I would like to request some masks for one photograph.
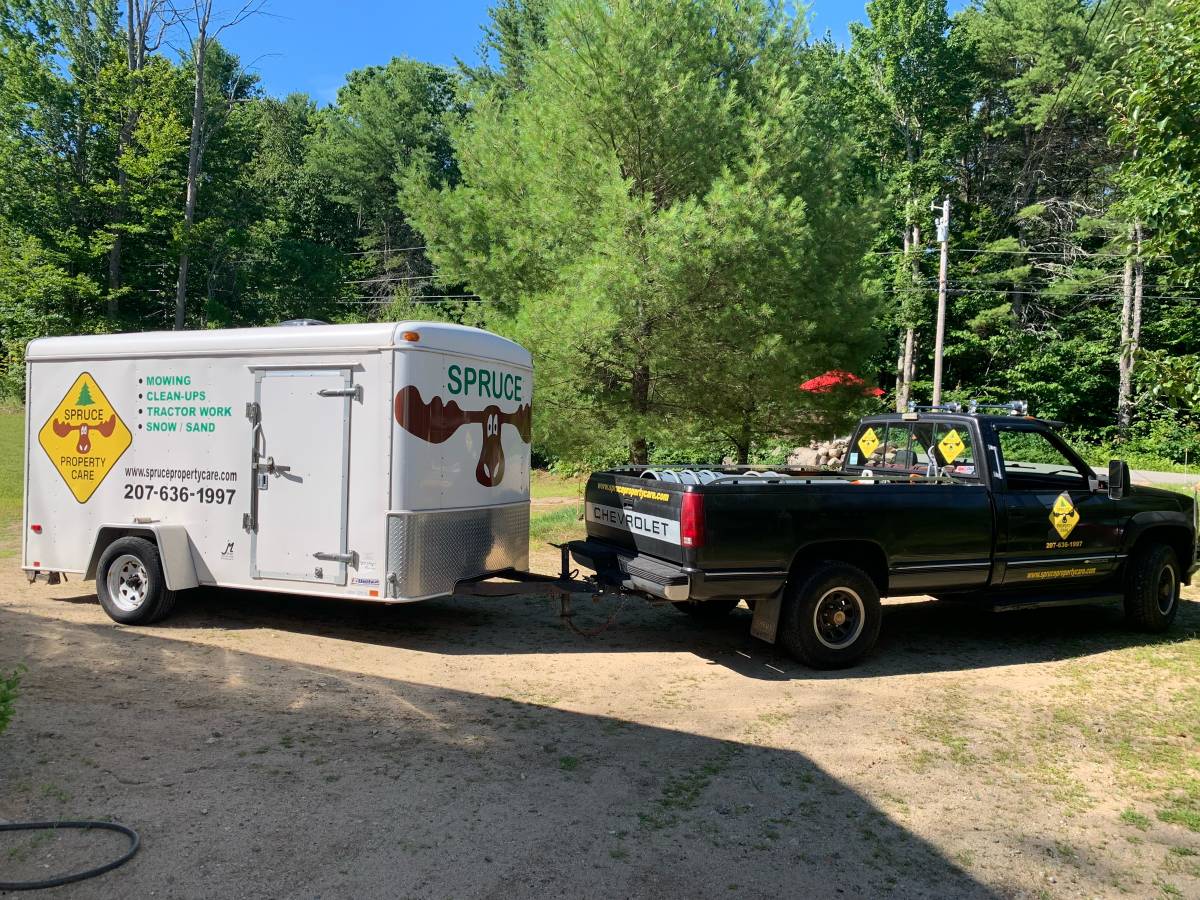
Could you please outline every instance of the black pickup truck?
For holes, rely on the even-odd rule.
[[[840,471],[788,468],[765,471],[743,467],[625,467],[591,474],[585,493],[586,539],[569,544],[570,555],[605,585],[674,604],[685,612],[709,619],[726,615],[744,598],[753,610],[752,635],[781,645],[798,660],[821,669],[852,665],[872,649],[881,628],[881,596],[922,595],[981,603],[997,610],[1120,601],[1132,626],[1151,631],[1167,630],[1176,615],[1181,583],[1188,583],[1197,567],[1195,502],[1185,495],[1130,484],[1129,466],[1113,460],[1107,478],[1094,472],[1054,431],[1058,423],[1035,419],[1015,405],[1007,414],[930,410],[865,417],[856,428]]]

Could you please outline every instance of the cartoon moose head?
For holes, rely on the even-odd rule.
[[[483,442],[476,470],[476,480],[485,487],[492,487],[503,479],[505,464],[500,428],[506,424],[514,425],[524,443],[529,443],[531,436],[531,404],[524,404],[512,413],[504,413],[495,404],[478,411],[465,411],[453,400],[446,404],[437,396],[426,403],[415,386],[410,385],[397,392],[394,403],[394,412],[397,423],[415,436],[432,443],[441,443],[447,440],[463,425],[480,424],[483,429]]]
[[[60,423],[56,417],[51,424],[55,434],[60,437],[65,437],[73,431],[78,431],[79,436],[76,449],[81,454],[87,454],[92,446],[89,435],[91,428],[86,422],[73,425]],[[117,421],[115,413],[106,422],[93,426],[95,430],[105,437],[110,437],[113,433]]]

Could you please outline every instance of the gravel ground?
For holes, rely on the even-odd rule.
[[[744,609],[722,627],[704,628],[673,611],[630,600],[611,629],[591,640],[570,633],[546,600],[461,598],[402,607],[363,607],[244,592],[199,591],[162,625],[137,630],[114,625],[94,602],[93,585],[30,586],[12,571],[0,576],[0,671],[22,662],[28,667],[15,719],[0,741],[0,818],[111,818],[139,829],[144,847],[131,863],[98,879],[43,893],[47,897],[917,897],[1200,896],[1200,833],[1154,819],[1152,788],[1130,783],[1099,746],[1071,732],[1058,744],[1058,715],[1086,672],[1098,678],[1116,664],[1154,679],[1158,644],[1125,632],[1116,611],[1091,609],[989,615],[927,602],[889,601],[879,653],[858,669],[842,673],[812,673],[750,638]],[[39,877],[118,853],[119,839],[97,834],[59,838],[0,835],[0,880]],[[1194,591],[1172,638],[1195,634],[1200,614]],[[612,608],[583,603],[580,624],[599,624]],[[1025,752],[1041,741],[1058,769]],[[1183,754],[1196,753],[1195,736],[1183,735]],[[1023,735],[1009,759],[999,751]],[[1145,823],[1124,821],[1144,807]]]

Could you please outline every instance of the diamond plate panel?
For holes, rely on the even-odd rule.
[[[388,518],[387,597],[399,599],[418,599],[449,594],[458,581],[509,568],[524,570],[528,565],[529,504],[520,504],[464,510],[393,513]]]

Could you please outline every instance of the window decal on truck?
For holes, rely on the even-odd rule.
[[[37,439],[78,503],[86,503],[132,442],[132,435],[92,376],[85,372],[79,375],[40,430]]]
[[[463,410],[456,401],[444,402],[440,396],[435,396],[427,403],[423,400],[417,387],[408,384],[395,395],[394,414],[398,424],[413,435],[430,443],[443,443],[465,425],[480,424],[483,431],[483,442],[476,470],[476,480],[485,487],[492,487],[501,482],[504,474],[505,462],[501,437],[501,427],[506,424],[515,426],[523,442],[529,444],[531,439],[531,403],[522,404],[512,413],[503,413],[497,405],[490,405],[481,410]]]

